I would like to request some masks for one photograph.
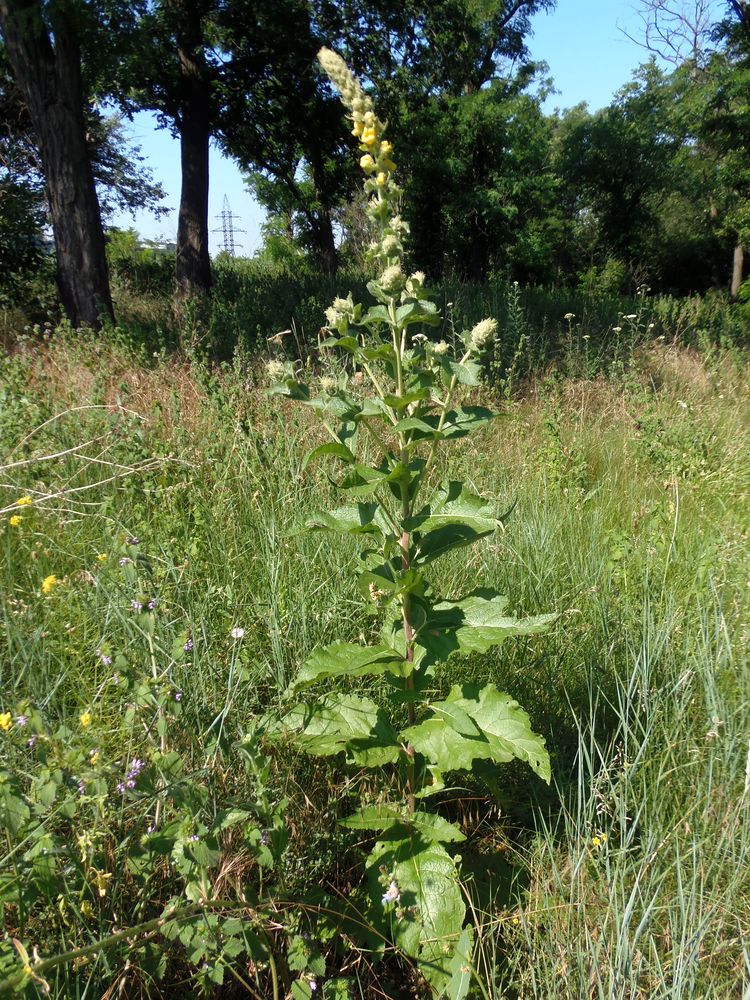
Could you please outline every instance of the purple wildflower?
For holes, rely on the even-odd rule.
[[[125,783],[121,782],[117,784],[116,789],[120,794],[124,794],[125,790]]]
[[[136,546],[140,545],[140,538],[133,536],[131,536],[126,539],[126,544],[130,546]]]
[[[143,603],[134,599],[131,602],[131,606],[134,611],[139,612],[143,612]]]
[[[133,561],[128,557],[121,557],[118,562],[121,567],[125,566],[131,563]]]
[[[173,698],[175,702],[181,702],[183,698],[183,692],[180,690],[178,690],[173,693]]]
[[[184,651],[188,653],[192,652],[194,647],[193,638],[188,638],[183,647]]]
[[[37,739],[36,735],[32,735],[27,741],[27,747],[32,748],[34,747],[37,740]]]
[[[28,718],[26,715],[22,714],[15,719],[17,727],[25,727],[28,722]]]
[[[154,610],[157,603],[157,599],[155,598],[151,598],[147,603],[146,608],[147,606],[147,610],[152,611]]]
[[[392,880],[389,885],[388,888],[382,898],[382,906],[392,902],[398,902],[400,899],[400,892],[397,884],[395,880]]]

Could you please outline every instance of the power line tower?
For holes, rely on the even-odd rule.
[[[223,244],[222,250],[232,256],[235,256],[235,248],[242,248],[242,243],[235,243],[235,233],[242,233],[246,232],[244,229],[236,228],[234,224],[235,220],[241,221],[241,218],[232,212],[227,196],[225,195],[223,199],[222,211],[216,218],[221,220],[221,226],[213,230],[213,232],[222,233]]]

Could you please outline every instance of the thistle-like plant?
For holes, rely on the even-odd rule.
[[[349,764],[380,770],[382,795],[342,821],[348,828],[377,831],[378,837],[366,863],[372,905],[370,918],[381,933],[413,959],[436,992],[459,998],[468,990],[471,943],[455,858],[445,846],[464,840],[460,830],[424,804],[444,787],[443,774],[521,759],[548,782],[551,768],[543,739],[532,731],[526,712],[493,685],[455,684],[446,697],[433,698],[439,667],[453,654],[483,653],[507,638],[544,631],[554,615],[518,620],[507,615],[507,598],[485,588],[448,600],[435,595],[427,576],[434,560],[492,534],[501,523],[493,504],[455,481],[433,482],[438,449],[483,427],[494,415],[482,406],[460,406],[456,396],[479,384],[480,362],[496,335],[496,320],[486,319],[461,335],[459,347],[431,339],[421,331],[441,325],[421,272],[406,274],[402,265],[408,227],[397,208],[402,193],[395,182],[392,149],[371,100],[339,56],[323,48],[318,59],[347,107],[360,148],[368,215],[375,234],[369,256],[378,276],[366,286],[376,303],[366,308],[348,297],[336,299],[326,314],[329,337],[321,344],[325,352],[343,352],[355,374],[349,378],[321,378],[317,389],[303,381],[292,362],[271,361],[272,392],[298,400],[318,413],[332,440],[313,449],[303,463],[325,457],[344,465],[338,486],[349,502],[334,511],[310,516],[306,528],[356,535],[363,543],[359,588],[371,611],[383,618],[379,643],[368,646],[339,641],[311,653],[287,693],[294,698],[313,690],[270,728],[275,739],[293,738],[305,752],[323,757],[344,753]],[[382,675],[381,702],[336,688],[336,682],[370,675]],[[364,462],[365,449],[378,460]]]

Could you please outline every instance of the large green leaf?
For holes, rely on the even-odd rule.
[[[355,456],[346,445],[340,442],[328,442],[309,451],[303,460],[302,466],[303,472],[311,462],[317,458],[331,455],[340,459],[347,463],[355,462]]]
[[[435,605],[428,614],[426,622],[419,630],[416,641],[427,650],[433,660],[444,661],[453,653],[485,652],[511,636],[522,636],[545,632],[558,616],[553,613],[518,620],[505,614],[509,599],[491,590],[479,589],[454,602],[446,601]]]
[[[418,560],[427,562],[452,549],[472,543],[493,532],[501,522],[496,515],[494,506],[483,498],[469,490],[460,482],[450,481],[442,485],[430,502],[404,524],[407,531],[419,533],[416,544]]]
[[[448,411],[443,426],[442,434],[447,439],[452,439],[464,437],[493,419],[498,415],[481,406],[470,406]]]
[[[421,972],[439,996],[454,978],[453,959],[458,950],[466,913],[454,860],[441,844],[427,841],[417,833],[410,837],[395,841],[385,837],[377,842],[367,861],[369,890],[371,895],[373,923],[407,955],[417,961]],[[391,880],[400,896],[395,903],[383,902]]]
[[[364,807],[338,822],[348,828],[363,830],[392,830],[399,827],[400,835],[397,840],[410,835],[410,831],[416,831],[427,841],[456,843],[465,840],[465,836],[459,829],[437,814],[417,810],[412,814],[406,813],[402,808],[385,804]]]
[[[375,766],[396,761],[402,751],[395,732],[382,709],[369,699],[351,695],[335,693],[327,696],[314,703],[296,705],[276,727],[277,735],[295,732],[297,744],[307,753],[318,756],[329,756],[346,751],[348,761],[364,766]]]
[[[365,534],[373,534],[382,533],[386,525],[376,503],[361,503],[354,506],[350,506],[339,508],[331,512],[321,512],[314,514],[306,520],[305,525],[310,530],[325,529],[340,533]]]
[[[499,692],[493,683],[480,689],[478,685],[455,685],[445,701],[431,704],[432,716],[420,724],[406,729],[400,735],[431,764],[442,770],[460,770],[470,768],[475,760],[490,760],[500,764],[517,758],[528,763],[535,772],[546,781],[550,781],[550,761],[543,737],[532,731],[528,714],[509,695]]]
[[[355,644],[338,641],[328,646],[315,650],[302,666],[297,677],[289,688],[289,692],[293,693],[328,677],[353,677],[378,674],[386,672],[401,676],[409,672],[410,668],[405,659],[392,648],[384,645],[373,647],[365,647]]]

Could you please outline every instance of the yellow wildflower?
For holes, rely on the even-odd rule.
[[[46,595],[50,594],[54,588],[59,582],[58,578],[53,574],[46,577],[43,581],[41,587],[42,593]]]
[[[23,519],[20,515],[12,515],[9,520],[10,527],[19,527]]]
[[[97,888],[99,896],[102,897],[106,896],[108,882],[112,877],[112,873],[101,872],[97,871],[95,874],[94,881]]]
[[[592,839],[592,846],[597,847],[601,846],[601,841],[600,837],[596,836],[595,835]]]
[[[90,711],[86,710],[79,717],[80,724],[83,728],[87,728],[91,724],[92,718]]]
[[[17,499],[16,504],[18,506],[28,506],[33,504],[33,500],[29,495],[25,495]]]
[[[6,732],[11,728],[12,722],[12,715],[8,712],[0,713],[0,729]]]
[[[356,138],[360,138],[362,134],[364,128],[363,123],[359,121],[355,121],[354,126],[352,130],[352,135],[356,137]]]
[[[388,179],[387,174],[382,171],[377,174],[376,181],[378,186],[382,187],[386,185]]]
[[[375,167],[375,162],[373,158],[370,154],[366,154],[361,157],[360,161],[360,165],[362,169],[366,172],[371,172]]]
[[[98,562],[102,563],[107,561],[108,559],[108,554],[106,553],[98,553],[96,558]]]
[[[386,155],[392,152],[393,146],[389,141],[382,141],[380,145],[380,155]]]
[[[362,143],[367,146],[372,147],[377,143],[377,130],[373,127],[367,127],[363,130],[362,137]]]
[[[90,754],[90,763],[93,767],[98,763],[99,757],[99,751],[95,751]]]

